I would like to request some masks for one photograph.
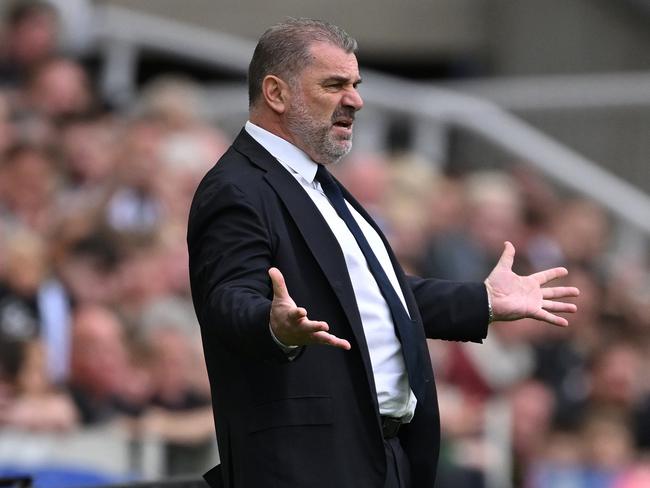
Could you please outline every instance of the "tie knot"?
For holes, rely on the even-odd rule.
[[[315,178],[321,185],[324,192],[330,199],[339,197],[342,198],[340,189],[339,188],[331,174],[324,165],[320,164],[319,163]]]
[[[315,178],[318,181],[322,184],[332,183],[332,176],[323,164],[318,164],[318,166]]]

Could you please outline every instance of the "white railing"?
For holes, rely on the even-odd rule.
[[[57,468],[60,472],[81,470],[85,473],[92,473],[115,480],[140,479],[156,479],[164,475],[164,446],[159,439],[152,437],[135,439],[118,424],[108,424],[98,427],[88,427],[70,432],[60,433],[49,432],[45,433],[4,427],[0,432],[0,469],[9,469],[23,471],[28,473],[45,469]]]
[[[501,107],[517,111],[538,111],[576,109],[634,108],[650,107],[650,72],[628,72],[581,75],[570,75],[534,76],[511,78],[496,78],[454,82],[447,85],[451,89],[488,99]]]
[[[442,117],[445,122],[462,128],[483,137],[509,153],[531,164],[554,180],[601,203],[620,218],[634,225],[650,237],[650,197],[632,185],[604,170],[598,165],[549,137],[516,117],[489,102],[454,92],[408,82],[400,81],[399,99],[385,99],[385,93],[396,93],[397,83],[394,79],[373,75],[364,93],[366,99],[376,104],[383,104],[396,110],[403,106],[410,114],[433,118]]]

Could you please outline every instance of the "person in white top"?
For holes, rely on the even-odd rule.
[[[326,167],[339,161],[351,148],[355,114],[364,105],[358,89],[361,80],[355,54],[356,41],[335,25],[308,19],[290,19],[268,29],[258,42],[249,70],[250,119],[230,149],[200,183],[192,205],[188,233],[192,293],[203,336],[222,464],[205,475],[211,486],[244,487],[272,486],[332,488],[430,488],[434,485],[440,436],[434,383],[425,337],[481,342],[491,321],[529,317],[566,327],[567,321],[557,312],[575,312],[575,305],[556,300],[579,293],[574,287],[541,287],[549,281],[567,274],[562,267],[523,277],[511,272],[515,247],[506,242],[503,256],[484,283],[451,283],[405,276],[379,228],[348,192],[328,174]]]

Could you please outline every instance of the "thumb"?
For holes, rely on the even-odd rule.
[[[289,294],[286,286],[284,278],[281,272],[277,268],[273,267],[269,269],[268,273],[271,279],[272,284],[273,288],[274,298],[284,299],[289,298]]]
[[[498,262],[498,266],[505,267],[509,270],[511,270],[514,262],[515,250],[514,246],[508,240],[504,244],[504,250]]]

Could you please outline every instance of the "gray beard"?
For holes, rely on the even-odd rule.
[[[350,151],[352,143],[352,136],[347,140],[348,144],[337,143],[330,134],[331,124],[319,124],[305,111],[305,107],[301,99],[291,110],[287,117],[287,123],[288,129],[297,140],[301,141],[306,149],[317,158],[317,162],[323,164],[332,164],[336,163]]]

